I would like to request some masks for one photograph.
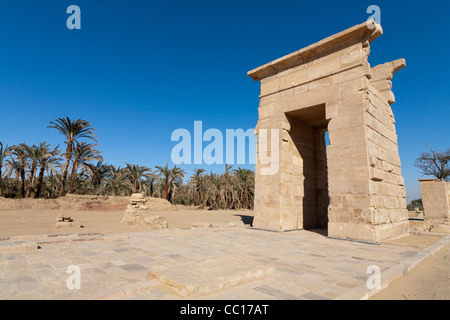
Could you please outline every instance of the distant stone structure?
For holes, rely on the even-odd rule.
[[[333,237],[377,242],[392,237],[410,232],[406,204],[406,194],[398,149],[394,115],[390,106],[396,100],[391,90],[393,74],[405,66],[405,60],[401,59],[371,68],[368,62],[370,43],[382,34],[382,27],[374,23],[370,29],[367,23],[363,23],[251,71],[247,74],[256,81],[261,81],[259,119],[255,132],[258,136],[258,152],[279,152],[279,171],[271,176],[260,173],[266,165],[261,163],[258,156],[256,167],[255,214],[253,227],[278,231],[302,229],[328,228],[328,235]],[[279,143],[273,151],[270,144],[261,146],[259,129],[279,129]],[[330,145],[326,145],[326,131],[329,135]]]
[[[147,200],[144,193],[136,193],[131,196],[129,205],[128,205],[123,218],[120,225],[129,226],[137,226],[145,228],[147,230],[154,230],[168,228],[167,221],[161,216],[149,216],[149,209],[147,205]]]
[[[74,220],[70,217],[68,217],[63,214],[59,214],[57,218],[56,219],[56,228],[73,227],[82,227],[81,224],[74,222]]]
[[[449,217],[450,215],[450,182],[445,182],[444,180],[434,179],[422,179],[419,180],[421,188],[422,199],[424,210],[424,217],[425,221],[432,221],[438,223],[442,223],[446,224],[450,223]]]
[[[148,211],[147,202],[146,198],[144,193],[134,193],[131,197],[128,205],[125,211],[125,214],[121,222],[121,225],[136,225],[147,216]]]

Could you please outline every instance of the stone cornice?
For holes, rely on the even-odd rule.
[[[342,48],[343,43],[351,45],[359,42],[363,43],[367,41],[371,42],[383,34],[382,27],[374,22],[370,24],[370,21],[353,27],[327,38],[300,50],[280,58],[248,72],[248,74],[253,80],[257,81],[273,75],[283,70],[297,66],[326,55],[338,49]],[[369,28],[368,25],[373,25],[373,28]]]

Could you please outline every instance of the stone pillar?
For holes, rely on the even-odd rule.
[[[401,174],[394,117],[390,105],[395,100],[391,91],[391,80],[395,72],[406,65],[403,59],[372,68],[368,62],[371,42],[383,33],[380,26],[370,29],[363,23],[249,72],[249,76],[256,81],[261,81],[261,88],[258,123],[255,131],[257,135],[260,129],[279,129],[279,147],[273,152],[279,151],[279,170],[275,174],[262,175],[263,164],[257,161],[256,168],[255,210],[254,227],[279,231],[305,228],[310,229],[328,226],[328,234],[335,237],[371,241],[378,241],[409,232],[404,183]],[[271,148],[260,141],[258,135],[258,154]],[[324,135],[329,130],[330,146],[325,146]]]
[[[438,223],[447,223],[450,221],[448,219],[450,215],[450,182],[445,182],[444,180],[426,179],[420,180],[420,182],[423,206],[424,206],[424,217],[425,221],[432,221]]]

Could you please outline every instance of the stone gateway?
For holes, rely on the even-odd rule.
[[[261,170],[265,165],[258,160],[256,164],[255,215],[253,227],[278,231],[305,229],[327,228],[329,236],[333,237],[376,242],[410,232],[406,204],[406,194],[398,149],[394,115],[390,105],[396,101],[391,89],[393,75],[405,66],[405,61],[401,59],[371,68],[368,62],[370,43],[383,33],[380,25],[363,23],[253,70],[248,73],[251,78],[261,82],[259,117],[255,132],[258,137],[258,153],[279,152],[279,171],[271,175],[262,175]],[[279,131],[279,146],[270,151],[271,145],[262,145],[257,132],[262,129]],[[328,133],[329,146],[325,138]]]

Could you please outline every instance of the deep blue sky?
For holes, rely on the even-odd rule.
[[[107,163],[119,165],[125,161],[150,166],[170,164],[170,151],[176,143],[170,141],[171,133],[178,128],[192,129],[194,120],[203,120],[203,127],[221,129],[254,128],[257,120],[259,85],[245,74],[252,69],[365,21],[370,16],[365,12],[368,6],[374,4],[380,7],[384,35],[373,42],[370,60],[372,66],[400,58],[406,58],[407,66],[394,77],[394,91],[398,102],[392,106],[396,118],[403,172],[406,182],[408,200],[421,197],[418,180],[422,175],[413,165],[420,152],[425,150],[424,143],[431,143],[434,148],[441,150],[449,148],[450,68],[450,39],[448,35],[450,4],[446,1],[262,1],[125,1],[81,0],[29,1],[18,0],[0,2],[0,141],[10,145],[24,142],[31,144],[46,141],[54,145],[63,144],[63,138],[53,130],[46,128],[49,122],[59,117],[82,118],[91,122],[97,130],[102,151]],[[73,3],[81,8],[81,30],[68,30],[66,9]],[[205,169],[220,170],[216,165]],[[185,166],[190,174],[193,166]]]

